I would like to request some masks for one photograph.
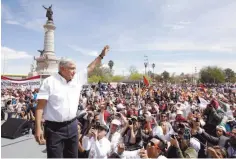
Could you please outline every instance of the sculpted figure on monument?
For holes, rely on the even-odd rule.
[[[46,14],[46,16],[48,19],[49,20],[53,21],[53,16],[52,18],[53,13],[52,9],[52,5],[50,6],[48,7],[50,8],[45,8],[47,7],[43,6],[47,11]]]
[[[32,64],[31,65],[31,72],[35,72],[36,68],[34,63]]]
[[[43,55],[44,50],[38,50],[39,53],[40,51],[40,56],[44,56]]]

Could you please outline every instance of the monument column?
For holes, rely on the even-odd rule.
[[[44,26],[45,31],[44,42],[44,54],[54,54],[54,31],[56,28],[53,22],[54,21],[48,20],[46,24]]]
[[[39,76],[40,74],[43,79],[53,74],[58,72],[58,65],[59,59],[55,56],[54,45],[54,32],[56,28],[54,24],[52,14],[53,16],[52,5],[48,8],[47,8],[43,6],[47,11],[46,13],[46,17],[48,18],[45,25],[43,26],[45,31],[44,38],[44,46],[43,50],[38,50],[39,53],[40,51],[40,56],[35,58],[37,65],[35,71]],[[28,74],[31,75],[33,74],[32,71]]]

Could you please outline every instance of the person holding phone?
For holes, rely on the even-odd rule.
[[[107,126],[103,124],[97,124],[97,125],[91,128],[87,136],[84,136],[82,140],[83,148],[85,151],[89,151],[88,159],[89,158],[101,158],[106,159],[108,156],[111,150],[111,145],[110,141],[106,138],[106,135],[108,131],[109,130]]]
[[[146,147],[143,147],[137,150],[133,151],[127,151],[125,148],[124,144],[122,144],[122,143],[118,145],[118,153],[121,159],[122,158],[147,158],[145,159],[151,158],[162,159],[166,159],[165,155],[164,157],[165,150],[167,147],[166,143],[161,139],[157,136],[153,136],[155,137],[151,137],[148,139],[148,143]]]
[[[190,136],[190,134],[187,134],[185,130],[180,130],[178,133],[178,135],[171,135],[170,142],[171,145],[170,146],[167,152],[167,158],[198,158],[198,152],[200,149],[200,142],[196,139],[192,139]]]
[[[110,125],[110,127],[109,131],[106,136],[111,143],[111,150],[110,154],[115,153],[117,152],[117,148],[118,144],[122,138],[121,134],[120,134],[119,130],[121,123],[118,119],[113,119]]]

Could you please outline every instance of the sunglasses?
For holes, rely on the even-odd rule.
[[[152,148],[153,146],[157,148],[158,149],[160,149],[157,144],[153,143],[155,142],[150,141],[148,145],[151,145]]]
[[[149,144],[152,146],[156,146],[154,142],[150,141]]]

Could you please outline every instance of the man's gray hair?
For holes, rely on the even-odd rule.
[[[60,68],[60,67],[64,67],[69,66],[67,65],[71,63],[76,65],[76,64],[72,59],[68,59],[62,58],[59,63],[59,70]]]

